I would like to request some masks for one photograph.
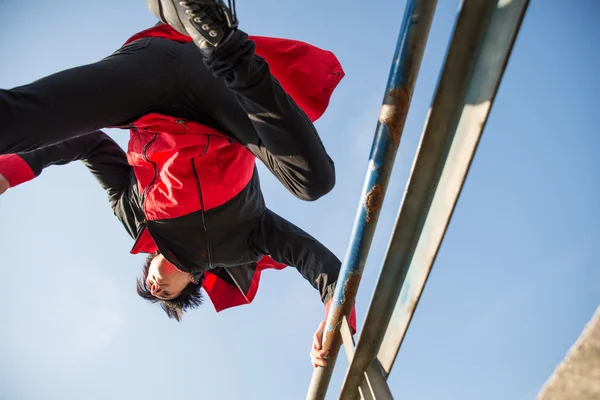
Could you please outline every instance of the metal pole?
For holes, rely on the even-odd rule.
[[[375,360],[365,372],[365,378],[359,388],[361,400],[394,400],[390,390],[382,368],[378,360]],[[347,357],[350,361],[354,353],[354,339],[351,333],[346,316],[345,318],[344,316],[340,330]]]
[[[449,48],[446,61],[418,152],[377,286],[342,389],[341,398],[353,392],[362,379],[357,373],[365,368],[377,357],[381,362],[386,374],[389,374],[440,246],[465,180],[528,4],[529,0],[465,0]],[[466,31],[468,25],[478,26],[479,20],[484,23],[473,32]]]
[[[424,223],[423,231],[416,248],[406,282],[392,316],[392,322],[388,327],[378,355],[386,374],[390,373],[394,361],[420,297],[432,264],[435,259],[476,150],[517,36],[530,0],[498,0],[491,18],[488,23],[487,31],[477,51],[477,58],[464,101],[465,106],[458,122],[452,145],[446,149],[447,157],[446,162],[447,168],[443,169],[436,194],[432,201],[429,215]]]
[[[407,261],[411,255],[410,248],[420,233],[419,224],[427,210],[430,188],[435,188],[436,173],[440,165],[444,145],[461,110],[461,103],[472,67],[476,47],[484,30],[485,22],[491,11],[494,0],[466,0],[462,3],[447,53],[445,63],[427,125],[437,129],[426,130],[422,140],[425,141],[425,135],[434,135],[437,139],[429,150],[427,160],[418,166],[424,171],[413,169],[410,183],[415,182],[406,190],[401,210],[410,210],[399,214],[383,267],[358,342],[341,390],[340,398],[349,399],[356,398],[355,394],[364,377],[364,371],[374,360],[379,349],[397,297],[407,271]],[[418,175],[428,179],[418,181],[413,178]]]
[[[352,309],[385,194],[402,133],[432,20],[437,0],[408,0],[399,36],[371,151],[367,174],[351,236],[351,240],[340,272],[323,339],[323,348],[329,351],[328,367],[317,367],[313,375],[306,400],[319,400],[325,397],[341,342],[339,330],[343,316],[347,316]]]

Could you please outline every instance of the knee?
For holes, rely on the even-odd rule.
[[[300,191],[296,195],[299,199],[306,201],[315,201],[327,194],[332,190],[335,185],[335,170],[332,164],[331,168],[320,171],[313,176],[309,183]]]

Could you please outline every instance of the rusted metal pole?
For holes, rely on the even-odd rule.
[[[382,368],[377,360],[364,372],[365,378],[359,388],[361,400],[394,400],[392,395]],[[350,361],[354,353],[355,343],[347,320],[344,316],[340,330],[347,356]]]
[[[323,339],[323,348],[329,351],[328,366],[315,368],[306,400],[324,400],[341,343],[339,331],[343,315],[347,316],[352,309],[383,201],[401,137],[431,24],[437,0],[408,0],[396,48],[371,151],[365,182],[345,259],[340,272]]]
[[[346,374],[340,395],[344,399],[355,399],[357,390],[364,378],[364,371],[374,361],[382,341],[406,275],[411,256],[411,246],[418,240],[423,214],[427,213],[430,190],[436,187],[436,174],[440,165],[441,152],[452,131],[452,125],[456,120],[461,108],[461,103],[471,70],[475,54],[475,48],[484,30],[485,22],[491,11],[494,0],[465,0],[459,12],[454,31],[447,53],[445,64],[429,117],[429,125],[439,128],[432,132],[426,131],[422,140],[426,140],[425,134],[434,135],[439,139],[425,150],[429,150],[425,161],[418,164],[420,168],[412,170],[410,182],[413,185],[407,188],[399,216],[387,252],[383,267],[352,359]],[[415,175],[425,179],[415,180]]]
[[[449,47],[444,67],[420,144],[377,286],[339,398],[350,399],[364,378],[364,371],[377,357],[388,376],[442,241],[465,180],[501,80],[515,40],[528,5],[529,0],[464,0]]]
[[[462,104],[462,108],[456,117],[450,143],[443,147],[445,167],[440,167],[436,173],[441,174],[434,194],[429,203],[429,214],[423,217],[420,237],[414,248],[406,280],[392,315],[392,320],[386,331],[378,356],[386,374],[389,375],[399,349],[442,241],[468,172],[506,67],[515,41],[529,4],[529,0],[495,0],[492,14],[487,23],[486,30],[476,51],[476,57]],[[415,162],[414,170],[429,160],[430,154],[426,151],[435,139],[433,133],[437,129],[431,118],[425,129],[430,131],[430,138],[421,142],[419,154]],[[422,182],[425,177],[414,174],[409,181]]]

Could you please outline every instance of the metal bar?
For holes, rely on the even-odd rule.
[[[494,0],[465,0],[460,9],[448,48],[445,62],[421,144],[405,194],[388,248],[385,261],[359,338],[357,347],[345,377],[340,396],[344,399],[355,399],[355,393],[363,378],[363,371],[373,362],[382,343],[386,327],[391,319],[393,310],[408,269],[414,249],[413,245],[417,242],[439,176],[438,172],[443,165],[446,144],[461,111],[461,105],[475,58],[475,49],[485,29],[485,22],[492,11]]]
[[[326,325],[323,340],[323,348],[329,351],[328,366],[315,368],[306,400],[319,400],[325,397],[341,342],[339,331],[342,316],[348,315],[352,309],[385,194],[396,154],[400,141],[427,38],[437,0],[408,0],[399,36],[371,151],[368,168],[358,210],[351,235],[351,240],[341,269]]]
[[[340,328],[340,332],[348,360],[352,359],[354,353],[355,345],[354,339],[351,332],[348,321],[345,315],[342,320],[342,324]]]
[[[359,386],[359,392],[360,400],[378,400],[373,395],[366,381],[362,381],[364,382]]]
[[[372,396],[376,400],[393,400],[393,397],[385,376],[383,369],[379,361],[376,358],[369,366],[365,374],[365,379],[359,387],[362,388],[366,382]]]
[[[448,54],[445,70],[441,79],[409,181],[407,193],[398,217],[390,252],[396,260],[389,260],[390,265],[395,264],[406,278],[377,356],[388,377],[446,231],[466,178],[515,41],[530,0],[494,0],[490,18],[485,19],[485,29],[475,47],[473,66],[462,92],[458,110],[451,110],[453,98],[444,96],[455,84],[457,77],[452,71],[457,59],[451,59],[452,48]],[[355,352],[357,360],[362,351],[362,334]],[[444,115],[454,114],[445,121]],[[481,12],[475,16],[483,20]],[[411,232],[412,228],[417,234],[416,238]],[[465,0],[464,7],[471,3]],[[369,322],[365,322],[365,327],[370,327]],[[373,308],[380,314],[381,309]],[[365,344],[368,338],[365,334]]]
[[[394,400],[388,385],[381,365],[378,360],[375,360],[369,367],[364,374],[365,379],[364,379],[359,387],[359,390],[362,400]],[[346,317],[344,316],[340,330],[347,357],[350,361],[354,355],[355,343]]]
[[[340,328],[340,332],[346,353],[348,360],[352,359],[354,351],[354,347],[355,343],[348,322],[347,317],[344,316],[342,320],[342,324]],[[366,381],[363,381],[359,388],[361,400],[375,400],[368,385]]]

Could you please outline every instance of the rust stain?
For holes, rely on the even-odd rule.
[[[354,299],[358,290],[361,278],[361,274],[358,272],[353,272],[344,283],[342,294],[342,302],[337,304],[333,303],[330,310],[331,318],[339,322],[334,326],[326,326],[326,327],[323,337],[323,349],[330,350],[339,344],[336,341],[340,339],[340,329],[344,315],[349,315],[355,302],[353,301],[346,301],[346,299]]]
[[[387,126],[392,142],[397,146],[399,145],[402,132],[405,123],[410,101],[410,96],[408,90],[405,88],[396,88],[389,91],[386,95],[380,112],[379,121]]]
[[[353,299],[356,295],[361,278],[361,274],[358,272],[353,272],[349,276],[344,285],[342,293],[342,306],[346,308],[350,311],[351,309],[351,305],[349,306],[345,303],[348,295]]]
[[[341,338],[340,331],[342,320],[340,317],[339,323],[332,329],[326,328],[323,335],[322,346],[324,350],[331,352],[338,344]]]
[[[372,214],[379,211],[382,205],[383,199],[383,189],[380,184],[376,184],[367,194],[365,201],[365,208],[367,213],[366,218],[367,223],[371,222],[372,218]]]

